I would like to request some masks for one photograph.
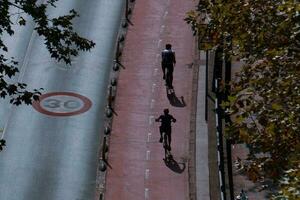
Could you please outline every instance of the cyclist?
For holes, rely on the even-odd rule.
[[[174,66],[176,63],[175,53],[172,49],[172,45],[170,44],[166,44],[166,46],[164,50],[163,49],[161,56],[162,54],[162,62],[161,62],[163,74],[163,79],[166,79],[166,84],[171,90],[173,87],[172,83],[173,81],[173,76]],[[166,72],[167,69],[167,74]]]
[[[160,138],[159,142],[163,142],[164,139],[164,148],[168,150],[169,151],[171,151],[171,123],[174,122],[175,124],[176,120],[173,116],[169,114],[169,110],[168,109],[164,109],[164,114],[159,116],[157,119],[154,120],[157,122],[161,122],[160,131]]]

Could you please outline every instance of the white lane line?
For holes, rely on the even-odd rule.
[[[163,18],[164,20],[167,16],[168,14],[168,12],[167,10],[164,14]]]
[[[156,62],[158,62],[160,57],[160,54],[156,54]]]
[[[162,25],[160,30],[160,34],[162,34],[163,33],[165,29],[165,25]]]
[[[160,48],[162,41],[163,40],[159,39],[157,47]]]
[[[155,100],[153,99],[152,98],[150,105],[150,109],[153,109],[154,107]]]
[[[149,188],[145,188],[145,199],[149,199]]]
[[[152,85],[152,90],[151,88],[152,94],[155,90],[156,84],[154,82]]]
[[[160,54],[156,54],[156,58],[155,63],[159,63],[160,61]]]
[[[150,160],[150,150],[147,150],[146,155],[146,160]]]
[[[158,68],[155,68],[154,71],[154,76],[157,76],[158,72]]]
[[[147,140],[147,142],[150,142],[151,137],[152,133],[148,133]]]
[[[154,116],[152,115],[150,116],[149,117],[149,125],[152,125],[154,120]]]
[[[155,100],[153,98],[151,101],[150,108],[153,109],[154,108]]]
[[[151,170],[147,169],[145,171],[145,178],[146,180],[149,179],[149,175],[150,171]]]

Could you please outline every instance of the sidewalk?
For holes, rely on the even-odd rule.
[[[140,200],[144,199],[159,200],[189,200],[189,185],[188,160],[195,158],[189,156],[190,122],[192,107],[191,103],[192,93],[193,70],[197,56],[195,49],[195,41],[189,26],[183,20],[187,11],[194,8],[193,1],[169,0],[156,0],[148,1],[144,0],[136,2],[131,20],[135,26],[130,26],[126,38],[125,46],[123,50],[122,63],[127,69],[121,71],[118,81],[118,85],[114,110],[117,112],[118,116],[114,116],[110,141],[108,161],[112,169],[107,169],[105,199],[110,200]],[[166,165],[163,160],[164,154],[162,145],[159,141],[159,123],[155,123],[154,119],[162,113],[164,108],[169,108],[170,112],[177,120],[172,129],[172,153],[176,162],[171,165]],[[174,70],[174,95],[167,95],[162,76],[160,64],[160,54],[166,43],[171,43],[176,53],[177,63]]]

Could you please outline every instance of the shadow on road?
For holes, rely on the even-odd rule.
[[[174,89],[168,89],[167,87],[167,97],[171,105],[177,107],[185,107],[186,105],[185,100],[184,102],[184,97],[182,96],[181,95],[180,99],[176,96],[175,91]]]
[[[165,165],[170,169],[175,172],[180,174],[181,173],[185,170],[186,166],[187,165],[183,162],[184,163],[179,163],[175,160],[172,158],[167,160],[165,159],[164,158]]]

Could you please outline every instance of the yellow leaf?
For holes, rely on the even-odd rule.
[[[277,110],[282,110],[282,106],[281,105],[277,103],[273,103],[272,105],[272,109]]]

